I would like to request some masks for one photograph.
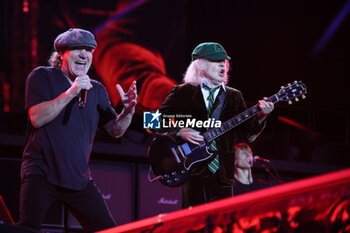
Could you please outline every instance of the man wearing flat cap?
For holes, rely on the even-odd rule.
[[[192,61],[187,70],[184,77],[184,84],[174,86],[170,94],[165,100],[159,110],[164,115],[187,115],[194,119],[204,121],[210,118],[224,122],[245,111],[247,107],[240,91],[226,85],[228,78],[229,62],[230,58],[221,44],[213,42],[206,42],[198,45],[192,52]],[[182,207],[184,208],[210,202],[232,196],[234,173],[234,145],[243,141],[252,142],[258,136],[265,126],[265,118],[272,111],[274,107],[273,103],[267,102],[265,98],[259,101],[259,106],[261,110],[257,116],[248,120],[241,125],[229,131],[216,139],[207,145],[210,151],[214,153],[211,160],[195,164],[182,186]],[[189,142],[196,145],[202,144],[205,138],[201,135],[209,129],[205,128],[185,128],[176,127],[158,130],[162,135],[166,135],[172,138],[172,140],[178,143]]]
[[[25,109],[28,115],[26,138],[22,161],[21,172],[20,213],[19,225],[38,231],[42,221],[49,206],[56,200],[61,201],[72,213],[76,217],[87,232],[93,232],[116,226],[105,203],[91,176],[88,164],[95,134],[98,127],[104,127],[112,137],[117,138],[122,136],[130,124],[135,110],[137,95],[135,81],[130,87],[126,94],[118,84],[117,88],[120,94],[125,109],[118,115],[111,105],[105,88],[101,83],[91,79],[87,74],[91,65],[93,53],[97,45],[93,34],[83,29],[71,29],[57,36],[54,42],[55,51],[49,59],[50,67],[37,67],[29,74],[26,84],[26,94]]]

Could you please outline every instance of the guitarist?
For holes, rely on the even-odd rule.
[[[240,91],[225,85],[228,80],[229,60],[231,59],[220,44],[212,42],[208,42],[199,44],[192,53],[192,61],[187,70],[184,79],[184,84],[174,86],[170,94],[165,100],[159,110],[163,114],[171,115],[182,114],[190,115],[192,119],[205,121],[209,118],[214,118],[223,122],[233,117],[247,109],[247,107]],[[274,104],[270,102],[264,101],[268,98],[259,101],[259,106],[261,110],[258,115],[223,135],[210,144],[210,149],[215,152],[214,159],[194,168],[182,186],[182,207],[184,208],[197,205],[232,196],[233,192],[234,168],[234,145],[238,142],[245,141],[250,142],[254,141],[261,132],[265,126],[265,120],[267,116],[274,108]],[[208,129],[203,128],[166,128],[158,132],[166,135],[172,138],[177,144],[186,141],[197,145],[205,139],[200,135]]]

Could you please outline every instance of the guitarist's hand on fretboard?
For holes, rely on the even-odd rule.
[[[193,144],[198,145],[204,140],[204,138],[200,133],[200,132],[190,128],[183,128],[178,131],[177,136],[178,136],[184,140]]]
[[[260,124],[266,117],[268,115],[274,110],[274,104],[273,102],[265,101],[269,99],[266,97],[264,97],[263,100],[259,100],[259,102],[258,104],[261,111],[260,111],[258,115],[259,121]]]
[[[266,116],[267,115],[271,113],[274,109],[274,103],[267,101],[265,101],[269,99],[266,97],[264,97],[263,100],[259,100],[259,106],[261,110],[261,113]]]

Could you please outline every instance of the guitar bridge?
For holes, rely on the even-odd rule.
[[[181,146],[178,146],[178,150],[183,158],[185,159],[186,157],[186,155],[185,155]]]
[[[171,150],[178,164],[179,163],[181,162],[181,161],[176,151],[176,149],[172,148],[171,149]]]
[[[187,144],[189,143],[184,143],[184,144],[177,146],[177,150],[176,147],[173,147],[170,149],[172,153],[175,158],[177,163],[181,163],[181,158],[180,160],[179,154],[181,155],[183,159],[185,159],[187,158],[186,154],[187,155],[191,153],[191,149],[189,145]]]

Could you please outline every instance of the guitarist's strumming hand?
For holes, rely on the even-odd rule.
[[[183,128],[178,131],[177,136],[181,137],[184,140],[196,145],[199,145],[204,139],[204,138],[200,133],[199,131],[194,130],[190,128]]]

